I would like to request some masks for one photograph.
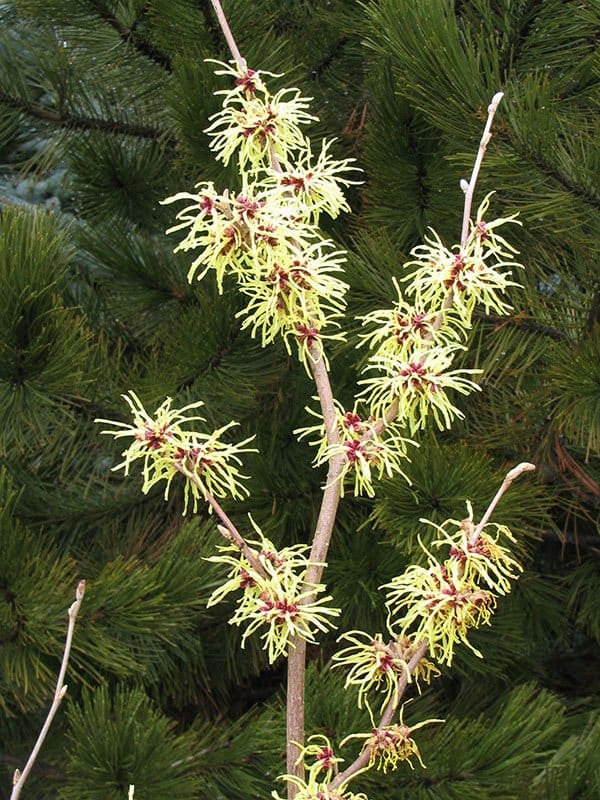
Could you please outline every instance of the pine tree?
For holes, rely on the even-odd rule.
[[[251,497],[225,506],[235,521],[252,517],[278,546],[306,541],[315,521],[324,473],[311,467],[312,450],[292,432],[305,424],[314,386],[281,342],[264,348],[242,328],[237,293],[186,279],[190,260],[163,231],[173,224],[173,208],[159,201],[204,179],[235,189],[237,172],[216,162],[204,132],[227,84],[207,59],[229,60],[227,49],[209,2],[202,0],[16,0],[0,5],[0,157],[4,165],[0,195],[0,760],[4,768],[0,797],[8,797],[12,772],[24,763],[50,704],[64,643],[66,613],[79,578],[88,580],[69,669],[67,698],[23,795],[34,798],[124,798],[131,783],[139,798],[269,797],[282,767],[284,666],[269,667],[263,649],[227,623],[232,608],[206,604],[224,574],[209,558],[220,541],[212,516],[183,517],[184,491],[174,485],[167,503],[159,487],[142,496],[139,482],[111,471],[122,448],[99,434],[94,418],[125,418],[120,395],[133,388],[150,409],[172,396],[177,407],[204,400],[203,414],[215,428],[237,420],[241,439],[256,434],[256,453],[243,458]],[[361,788],[373,798],[594,798],[599,781],[597,677],[599,633],[597,540],[600,473],[600,271],[598,267],[598,5],[596,1],[382,0],[378,3],[230,1],[224,7],[248,64],[285,76],[273,80],[274,88],[293,85],[314,98],[311,138],[336,137],[335,156],[357,159],[365,182],[350,189],[352,213],[330,223],[328,233],[348,250],[349,338],[329,352],[337,398],[351,404],[363,355],[357,349],[360,315],[395,301],[393,282],[431,225],[449,246],[459,238],[462,204],[459,182],[471,168],[487,104],[498,88],[505,92],[478,186],[479,200],[492,191],[493,216],[520,215],[510,234],[522,263],[509,317],[479,314],[461,366],[483,370],[482,392],[456,400],[465,416],[443,434],[426,431],[405,468],[411,484],[397,478],[379,483],[374,500],[344,497],[329,558],[328,589],[344,612],[343,629],[383,629],[386,611],[378,588],[420,557],[419,538],[430,543],[433,531],[420,520],[462,519],[467,498],[482,512],[509,466],[524,460],[536,462],[538,474],[500,502],[497,516],[517,534],[527,569],[487,627],[472,636],[485,658],[459,647],[451,670],[413,705],[420,718],[446,718],[446,724],[423,731],[422,756],[428,768],[367,775]],[[308,729],[339,739],[369,722],[343,692],[343,676],[327,665],[336,648],[334,632],[309,654]]]

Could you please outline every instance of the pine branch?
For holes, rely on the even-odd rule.
[[[345,46],[349,40],[348,35],[341,35],[333,44],[329,51],[312,71],[311,76],[314,79],[319,78],[330,66],[335,59],[341,56]]]
[[[600,196],[590,188],[585,187],[576,182],[570,175],[555,166],[545,157],[538,153],[533,151],[524,144],[517,141],[515,137],[505,128],[497,134],[500,139],[504,139],[521,157],[527,160],[548,177],[568,191],[585,202],[596,210],[600,210]]]
[[[136,18],[130,29],[124,25],[112,14],[105,8],[95,3],[95,10],[99,17],[117,32],[122,42],[126,45],[132,45],[136,51],[170,73],[172,71],[170,58],[157,50],[153,46],[136,35],[136,29],[142,16],[141,14]]]
[[[206,30],[211,40],[214,47],[217,52],[222,50],[222,41],[219,34],[220,28],[216,25],[211,13],[211,5],[210,0],[198,0],[198,7],[204,18]]]
[[[517,47],[524,45],[527,41],[528,34],[537,16],[535,12],[539,10],[539,4],[538,0],[528,0],[524,8],[516,15],[517,23],[513,28],[502,51],[499,54],[498,71],[504,82],[507,78],[506,74],[511,66],[516,60],[515,56]]]
[[[487,323],[502,327],[511,325],[517,327],[537,333],[557,341],[570,341],[569,335],[563,331],[552,326],[543,324],[531,318],[525,317],[518,314],[505,317],[501,317],[498,315],[480,313],[476,312],[475,317]]]
[[[172,147],[176,144],[175,139],[165,132],[148,125],[141,125],[114,120],[101,119],[60,112],[45,107],[37,103],[26,100],[22,98],[12,96],[4,92],[0,92],[0,103],[10,108],[20,111],[33,117],[69,130],[100,131],[108,133],[130,136],[137,138],[164,142]]]

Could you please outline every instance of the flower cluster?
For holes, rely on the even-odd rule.
[[[435,232],[425,239],[425,244],[419,245],[410,253],[416,258],[405,265],[408,269],[416,267],[405,279],[409,284],[407,292],[414,295],[427,306],[439,307],[449,296],[454,309],[459,312],[466,325],[470,324],[472,313],[476,304],[481,304],[487,313],[493,311],[502,315],[507,314],[512,308],[501,297],[508,287],[519,285],[510,280],[511,271],[506,268],[523,266],[513,260],[516,250],[497,234],[496,230],[507,223],[516,221],[514,216],[486,222],[484,218],[489,206],[491,193],[482,202],[477,212],[476,220],[471,223],[470,233],[464,246],[457,246],[451,250],[444,246]]]
[[[403,722],[403,707],[400,714],[400,723],[378,727],[374,727],[370,733],[358,734],[352,734],[343,741],[342,745],[353,739],[364,739],[364,748],[368,749],[369,757],[368,769],[374,767],[386,773],[388,769],[396,770],[401,762],[405,762],[414,770],[411,758],[415,757],[423,768],[425,768],[418,747],[411,734],[415,731],[427,725],[445,722],[440,719],[429,719],[410,727]]]
[[[333,627],[332,617],[338,616],[340,610],[326,606],[332,597],[316,597],[326,588],[320,584],[306,585],[306,570],[312,565],[307,556],[308,547],[304,545],[294,545],[277,550],[251,518],[252,524],[260,539],[248,543],[256,559],[253,564],[239,552],[237,545],[233,544],[219,547],[220,554],[206,560],[227,565],[229,569],[227,580],[213,592],[207,606],[218,603],[231,593],[241,591],[236,610],[229,624],[246,625],[241,646],[250,635],[261,630],[261,636],[271,664],[280,656],[287,655],[295,637],[314,643],[317,631],[325,632]]]
[[[420,679],[429,684],[432,677],[440,675],[439,671],[432,662],[425,658],[421,658],[411,675],[409,663],[418,649],[418,641],[405,635],[395,636],[385,642],[381,633],[372,636],[362,631],[351,631],[342,635],[338,641],[348,642],[349,646],[337,652],[333,657],[334,667],[349,667],[344,688],[351,686],[358,686],[358,707],[365,705],[370,708],[368,697],[371,692],[378,692],[382,707],[386,706],[390,701],[397,702],[401,680],[408,684],[414,680],[420,691]]]
[[[392,580],[387,586],[387,603],[390,613],[401,618],[402,632],[416,626],[415,637],[427,639],[431,655],[442,663],[452,664],[455,643],[462,641],[480,657],[481,653],[468,642],[467,633],[470,628],[489,623],[496,602],[493,593],[479,588],[473,580],[465,580],[457,563],[448,563],[441,565],[432,560],[428,569],[413,564],[403,575]]]
[[[309,772],[312,780],[329,781],[331,780],[338,764],[344,761],[335,755],[331,742],[326,736],[318,734],[308,737],[308,743],[304,747],[300,747],[300,754],[296,762],[297,765],[301,763],[305,765]],[[315,759],[312,764],[307,764],[307,758]]]
[[[399,358],[410,358],[415,350],[420,351],[435,343],[447,343],[451,341],[459,341],[466,335],[463,321],[450,309],[441,317],[437,310],[420,302],[413,305],[403,299],[402,292],[397,280],[393,277],[392,281],[397,294],[396,304],[390,309],[377,309],[360,318],[363,325],[372,328],[368,333],[360,335],[361,344],[365,344],[379,356],[388,355]]]
[[[356,182],[347,176],[356,171],[349,159],[337,161],[331,155],[332,141],[324,141],[316,158],[300,127],[317,119],[307,112],[309,98],[302,98],[297,89],[285,89],[271,96],[260,73],[238,64],[222,65],[218,73],[234,77],[234,88],[219,93],[224,95],[223,109],[214,116],[207,131],[217,158],[227,163],[237,154],[243,189],[238,195],[217,191],[212,183],[199,183],[194,193],[180,192],[163,202],[192,201],[177,214],[179,222],[166,232],[188,231],[176,250],[196,252],[187,279],[202,278],[212,269],[220,292],[227,274],[232,276],[248,303],[240,313],[244,326],[265,345],[282,335],[289,351],[291,342],[297,345],[300,360],[307,366],[322,354],[322,338],[339,338],[341,333],[324,329],[340,327],[337,321],[344,312],[346,285],[340,277],[345,255],[318,233],[319,216],[323,211],[333,217],[349,209],[341,187]]]
[[[354,793],[341,787],[337,788],[331,788],[328,781],[319,781],[312,775],[306,780],[293,775],[284,775],[280,778],[297,787],[296,800],[368,800],[367,796],[363,793]],[[272,797],[276,800],[285,800],[276,791],[272,791]]]
[[[237,468],[242,464],[238,454],[255,451],[247,446],[254,437],[232,444],[222,441],[223,434],[238,423],[232,422],[210,433],[187,430],[183,426],[192,422],[206,422],[202,416],[187,416],[186,412],[201,407],[202,401],[190,404],[181,409],[172,409],[172,398],[167,398],[150,416],[134,391],[122,396],[129,406],[133,419],[133,424],[97,418],[95,422],[111,425],[113,429],[100,431],[116,438],[129,437],[134,441],[122,452],[123,460],[112,469],[123,469],[128,476],[131,465],[137,461],[142,461],[143,492],[147,493],[156,483],[166,481],[164,496],[167,500],[173,478],[181,473],[185,478],[185,515],[191,494],[194,513],[200,500],[205,500],[207,496],[243,498],[248,492],[241,482],[244,477]]]
[[[514,559],[508,548],[498,543],[501,535],[514,544],[515,540],[508,526],[495,523],[489,523],[475,535],[475,527],[473,523],[473,510],[470,502],[467,502],[468,517],[462,520],[448,520],[441,525],[437,525],[428,521],[424,521],[436,528],[443,538],[432,543],[435,546],[450,545],[449,557],[459,563],[466,580],[482,581],[494,591],[503,595],[511,590],[511,581],[515,580],[523,569],[520,563]],[[457,529],[452,533],[448,528]]]
[[[346,411],[337,401],[335,405],[338,440],[332,444],[328,444],[324,422],[322,420],[318,425],[296,430],[295,433],[301,438],[315,436],[309,444],[319,447],[313,463],[318,466],[328,463],[330,459],[339,456],[342,460],[340,475],[340,493],[344,494],[344,479],[348,474],[354,483],[354,495],[364,494],[374,496],[373,480],[384,476],[391,477],[398,473],[408,480],[402,469],[402,460],[408,459],[407,446],[415,443],[396,434],[392,428],[388,428],[384,439],[379,433],[372,417],[362,418],[355,407],[350,411]],[[307,409],[312,415],[321,418],[318,414]]]
[[[373,416],[381,418],[394,401],[398,400],[397,423],[406,425],[412,434],[425,427],[429,414],[441,430],[449,428],[454,417],[463,418],[462,412],[452,404],[447,393],[448,388],[465,395],[480,388],[467,375],[478,374],[479,370],[466,369],[450,370],[458,345],[443,347],[434,347],[417,350],[403,358],[385,354],[371,356],[365,371],[377,371],[377,375],[358,381],[363,388],[360,396],[368,400]]]
[[[467,639],[468,630],[489,623],[496,606],[497,594],[507,594],[511,587],[510,580],[517,577],[522,568],[505,547],[497,542],[502,533],[510,541],[515,541],[507,526],[493,525],[496,535],[474,529],[472,521],[472,508],[468,503],[469,517],[461,522],[448,520],[436,528],[444,537],[433,543],[438,547],[446,545],[449,549],[447,559],[440,564],[427,549],[428,567],[413,565],[386,585],[390,631],[399,629],[402,636],[411,631],[415,641],[427,640],[430,654],[441,663],[451,664],[455,645],[459,642],[466,644],[476,655],[482,656]],[[453,526],[457,528],[454,535],[447,530]]]
[[[412,434],[424,427],[430,414],[439,429],[449,428],[453,419],[463,415],[452,402],[448,390],[466,394],[479,387],[467,376],[477,374],[477,370],[454,369],[453,364],[470,327],[474,309],[478,303],[488,312],[507,314],[511,307],[501,298],[509,287],[519,285],[510,280],[511,268],[522,266],[513,260],[516,251],[496,232],[502,225],[516,220],[512,217],[486,222],[484,218],[489,206],[489,194],[481,204],[465,244],[448,250],[434,231],[410,253],[415,258],[404,265],[408,273],[401,280],[407,284],[405,294],[411,298],[411,303],[403,297],[398,282],[393,280],[398,297],[394,308],[372,312],[361,320],[370,330],[360,338],[372,351],[364,371],[372,374],[360,382],[363,388],[361,394],[376,419],[383,418],[386,410],[393,405],[398,423],[405,423]]]
[[[343,193],[342,186],[348,186],[357,182],[344,176],[348,172],[356,172],[352,159],[338,160],[334,159],[329,152],[334,140],[323,140],[320,152],[315,161],[310,143],[307,139],[306,149],[298,154],[293,164],[287,164],[278,172],[272,172],[265,177],[264,184],[272,189],[275,196],[283,197],[286,202],[292,197],[298,198],[302,208],[309,222],[317,223],[321,212],[325,212],[333,218],[343,211],[349,212],[350,208]]]

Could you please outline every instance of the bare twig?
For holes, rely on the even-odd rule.
[[[80,580],[77,587],[75,602],[71,605],[68,611],[69,622],[62,660],[52,704],[46,719],[27,762],[22,771],[16,769],[13,778],[13,789],[9,800],[17,800],[39,753],[49,729],[67,690],[64,680],[69,659],[76,619],[85,593],[85,580]]]
[[[535,465],[527,462],[522,462],[508,472],[504,480],[478,525],[474,528],[473,532],[469,538],[469,542],[472,544],[476,542],[484,527],[489,520],[497,504],[503,495],[510,486],[512,482],[524,472],[531,471],[536,469]]]
[[[486,123],[477,154],[471,177],[469,181],[461,181],[461,187],[465,193],[465,197],[461,237],[461,247],[465,247],[468,239],[470,218],[473,196],[480,168],[489,142],[491,137],[491,128],[496,111],[503,96],[503,92],[498,92],[493,97],[487,109],[488,114]]]

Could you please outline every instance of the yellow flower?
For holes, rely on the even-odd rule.
[[[430,557],[429,569],[412,564],[403,575],[395,578],[382,588],[387,589],[387,605],[392,629],[399,627],[402,635],[407,635],[410,631],[416,641],[428,640],[430,655],[441,663],[451,664],[456,643],[463,642],[480,658],[482,654],[470,644],[467,637],[468,629],[489,623],[497,601],[492,593],[477,587],[472,577],[466,578],[462,573],[459,561],[451,559],[440,565]]]
[[[352,411],[345,411],[341,405],[335,401],[336,417],[339,436],[338,443],[328,445],[323,421],[319,414],[307,409],[313,415],[322,420],[319,425],[293,431],[300,438],[316,435],[316,439],[308,443],[319,447],[313,463],[318,466],[328,463],[333,456],[344,456],[339,479],[340,495],[344,495],[344,480],[347,476],[353,481],[355,497],[362,494],[374,496],[373,480],[400,474],[409,481],[402,468],[402,461],[408,460],[407,445],[415,443],[410,440],[395,434],[392,426],[385,427],[383,434],[377,434],[375,417],[362,418],[357,411],[356,404]]]
[[[495,523],[488,523],[475,539],[474,535],[473,512],[471,503],[467,501],[468,517],[461,521],[450,519],[439,525],[423,519],[421,521],[433,526],[442,534],[442,539],[433,542],[434,546],[450,545],[449,557],[460,562],[465,579],[477,582],[483,580],[489,589],[504,595],[510,591],[512,582],[524,568],[512,556],[509,550],[498,542],[501,535],[513,543],[515,539],[508,527]],[[446,529],[455,527],[454,534]],[[494,530],[496,534],[490,534],[487,530]]]
[[[339,651],[333,656],[334,668],[339,666],[350,667],[346,678],[345,687],[358,685],[358,706],[368,705],[368,694],[373,691],[379,693],[382,707],[386,706],[392,698],[396,699],[399,681],[403,676],[408,683],[414,678],[418,688],[420,678],[428,684],[432,677],[440,674],[433,663],[424,658],[420,660],[412,676],[408,664],[418,648],[418,642],[406,636],[395,636],[386,643],[380,633],[372,636],[361,631],[351,631],[342,635],[338,641],[350,642],[350,646]]]
[[[363,326],[374,326],[370,332],[360,335],[360,346],[365,344],[375,351],[376,355],[388,355],[404,359],[409,358],[414,351],[421,351],[431,345],[449,344],[465,338],[467,327],[464,320],[450,310],[439,311],[422,303],[412,305],[403,299],[397,280],[393,278],[398,298],[394,308],[374,310],[361,318]]]
[[[400,724],[378,727],[374,727],[370,733],[358,734],[353,734],[347,737],[341,744],[353,739],[364,739],[364,746],[369,752],[369,761],[368,768],[374,767],[386,773],[388,769],[397,769],[400,763],[407,762],[410,768],[414,769],[411,758],[416,758],[422,767],[425,768],[418,747],[411,734],[415,731],[427,725],[445,722],[440,719],[429,719],[410,727],[403,723],[403,706],[400,716]]]
[[[295,636],[315,644],[317,631],[325,632],[334,626],[331,618],[339,615],[340,610],[326,606],[332,597],[316,597],[326,588],[319,583],[306,588],[305,583],[306,572],[311,563],[306,555],[310,548],[305,545],[294,545],[277,550],[250,517],[251,522],[260,539],[247,543],[256,554],[265,574],[259,574],[253,567],[238,551],[236,545],[227,545],[219,548],[221,554],[206,559],[216,563],[224,563],[231,567],[227,581],[215,590],[208,602],[208,607],[221,601],[228,594],[238,590],[242,591],[236,610],[229,624],[246,625],[242,640],[243,647],[247,637],[259,631],[271,664],[281,655],[287,655]]]
[[[309,737],[308,742],[304,747],[298,745],[301,751],[296,763],[297,765],[301,763],[305,764],[307,758],[314,758],[314,762],[310,765],[306,765],[313,780],[330,781],[333,776],[334,770],[337,771],[337,765],[343,762],[343,759],[336,757],[330,740],[324,735],[317,734]]]
[[[372,415],[376,418],[383,418],[387,410],[394,401],[398,401],[397,424],[405,423],[412,435],[426,425],[427,417],[431,414],[437,427],[441,430],[449,428],[454,417],[462,418],[463,414],[449,399],[446,390],[451,389],[465,395],[480,388],[473,381],[463,376],[477,374],[480,370],[464,369],[450,370],[456,350],[463,348],[458,345],[442,347],[433,347],[414,352],[411,356],[399,357],[387,354],[375,355],[370,358],[364,371],[376,371],[381,374],[358,381],[364,388],[359,395],[369,404]]]
[[[299,214],[306,216],[308,220],[316,224],[322,210],[334,218],[342,211],[351,211],[341,187],[360,182],[343,176],[348,173],[359,172],[358,168],[353,166],[354,159],[334,160],[328,152],[334,140],[323,140],[318,159],[314,161],[309,141],[305,151],[296,153],[292,163],[282,165],[281,171],[271,171],[264,181],[264,185],[271,188],[273,193],[283,198],[295,206]]]
[[[348,791],[341,787],[334,789],[329,786],[329,781],[319,781],[313,774],[306,780],[293,775],[283,775],[278,779],[283,780],[297,787],[297,792],[295,795],[295,800],[368,800],[367,796],[363,793],[355,793]],[[276,800],[285,800],[277,792],[273,791],[271,796]]]
[[[186,477],[184,515],[187,511],[189,498],[193,497],[193,511],[197,510],[198,500],[205,500],[204,490],[217,497],[244,497],[249,493],[240,482],[244,477],[237,468],[241,463],[237,454],[254,451],[246,446],[254,437],[233,445],[222,441],[222,435],[238,423],[232,422],[209,434],[183,429],[183,425],[193,422],[206,422],[201,416],[186,416],[186,411],[203,406],[202,402],[190,404],[181,409],[171,409],[172,399],[168,398],[150,416],[134,391],[122,396],[128,404],[133,417],[133,424],[97,418],[94,422],[110,424],[114,429],[100,431],[115,438],[130,437],[134,440],[122,453],[124,460],[115,466],[113,470],[123,469],[128,476],[131,464],[142,459],[143,493],[147,493],[156,483],[164,480],[166,484],[164,498],[168,498],[171,482],[175,476],[182,474]]]
[[[211,136],[210,148],[216,153],[216,158],[226,165],[237,151],[240,169],[265,167],[273,156],[286,163],[292,150],[305,149],[307,141],[299,126],[319,119],[307,112],[311,98],[303,98],[297,89],[281,89],[273,96],[229,94],[223,109],[211,117],[211,125],[204,131]]]
[[[254,272],[246,274],[240,284],[240,291],[249,298],[246,307],[237,314],[244,319],[243,328],[250,327],[253,338],[259,333],[263,346],[275,340],[278,334],[300,338],[304,328],[318,336],[322,336],[322,329],[341,315],[345,305],[344,297],[348,286],[337,276],[343,272],[341,265],[345,260],[343,253],[334,249],[331,241],[317,241],[303,248],[273,254],[273,259],[263,265],[255,264]]]
[[[464,247],[456,246],[451,250],[444,246],[435,231],[431,230],[431,237],[425,237],[425,244],[418,245],[410,252],[416,259],[405,264],[405,268],[416,267],[404,280],[408,281],[407,293],[415,295],[427,307],[439,308],[450,293],[453,306],[469,325],[475,304],[482,304],[486,312],[493,311],[502,315],[507,314],[512,307],[501,298],[507,289],[519,285],[511,280],[509,267],[523,267],[512,259],[517,251],[496,233],[496,229],[507,223],[516,221],[514,216],[487,222],[482,218],[489,205],[489,194],[479,207],[476,220],[472,225],[470,235]]]

